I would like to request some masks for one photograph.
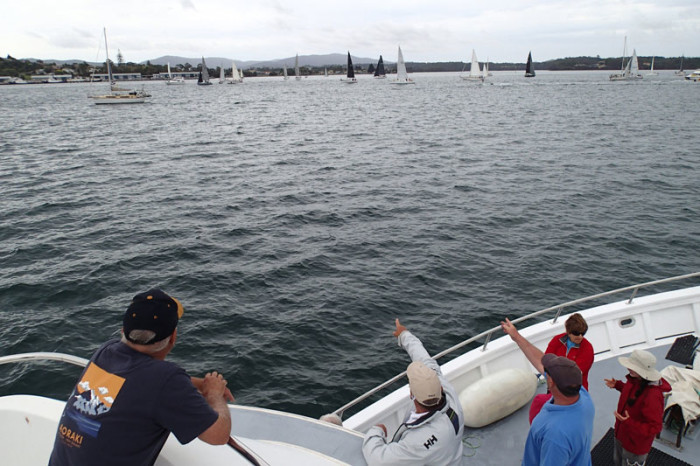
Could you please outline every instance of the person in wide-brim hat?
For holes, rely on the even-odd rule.
[[[629,357],[619,357],[618,360],[623,366],[637,373],[642,378],[648,381],[654,382],[661,379],[661,373],[655,369],[656,361],[655,356],[650,352],[642,350],[634,350]]]
[[[630,371],[625,380],[605,379],[605,383],[609,388],[621,391],[617,409],[614,413],[615,419],[615,441],[613,453],[613,462],[615,466],[626,464],[644,464],[656,434],[661,432],[664,407],[664,392],[668,392],[671,388],[669,383],[661,377],[661,373],[656,370],[656,358],[652,353],[642,350],[635,350],[627,357],[618,357],[619,363]]]

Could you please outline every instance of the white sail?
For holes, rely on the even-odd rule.
[[[633,50],[633,54],[631,59],[630,60],[630,72],[633,74],[638,74],[639,72],[638,59],[636,54],[636,50]]]
[[[407,80],[408,78],[404,60],[400,46],[399,46],[398,50],[397,73],[397,80]]]
[[[243,81],[242,71],[238,69],[234,61],[232,61],[232,74],[231,79],[228,83],[233,84],[244,82]]]
[[[225,83],[225,73],[223,67],[223,65],[220,69],[219,84],[221,84]]]
[[[404,59],[400,45],[398,48],[397,71],[397,78],[390,83],[395,84],[402,85],[409,84],[416,84],[413,80],[409,78],[407,72]]]
[[[172,80],[172,76],[169,61],[167,64],[168,79]]]
[[[297,53],[295,60],[295,78],[296,80],[300,80],[301,78],[299,66],[298,54]]]
[[[480,69],[480,66],[476,55],[474,50],[473,48],[472,54],[471,67],[470,72],[470,76],[475,77],[483,77],[483,75]]]
[[[288,75],[286,65],[284,65],[283,68],[283,72],[284,80],[288,80]]]
[[[654,65],[655,57],[652,57],[652,60],[650,70],[648,74],[647,72],[647,76],[654,76],[658,75],[658,73],[654,71]]]

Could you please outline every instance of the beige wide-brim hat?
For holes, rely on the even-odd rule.
[[[636,372],[644,379],[653,382],[658,381],[661,377],[661,373],[655,369],[656,360],[655,356],[650,352],[642,350],[634,350],[629,357],[619,357],[618,359],[621,365]]]

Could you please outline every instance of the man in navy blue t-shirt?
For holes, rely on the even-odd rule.
[[[85,465],[153,465],[170,432],[184,445],[196,438],[214,445],[226,444],[230,436],[231,422],[227,401],[234,401],[222,375],[215,372],[209,373],[203,378],[191,378],[180,366],[164,360],[173,347],[177,337],[177,324],[184,311],[180,302],[155,288],[134,297],[123,318],[122,338],[106,342],[95,352],[66,404],[59,424],[49,466]]]

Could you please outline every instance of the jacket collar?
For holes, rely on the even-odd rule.
[[[443,396],[439,404],[432,410],[423,414],[423,415],[414,421],[406,424],[406,426],[410,428],[418,426],[423,424],[433,417],[435,415],[447,410],[449,407],[447,404],[446,396]]]

